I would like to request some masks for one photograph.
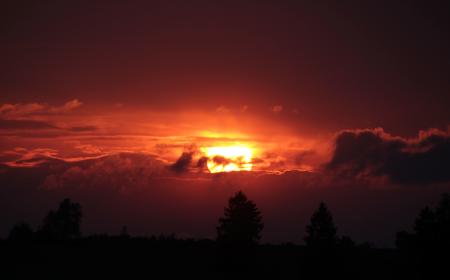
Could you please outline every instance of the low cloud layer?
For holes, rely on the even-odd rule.
[[[345,131],[337,135],[335,143],[335,149],[331,161],[326,165],[326,169],[337,172],[340,175],[348,177],[363,176],[367,176],[386,177],[394,183],[403,184],[425,184],[438,183],[450,181],[450,133],[437,130],[430,130],[425,132],[421,132],[417,138],[409,139],[398,137],[394,137],[386,133],[381,129],[367,130]]]
[[[31,120],[16,120],[4,119],[0,119],[0,129],[8,130],[21,129],[34,129],[38,130],[45,129],[56,129],[58,128],[54,125],[45,121]]]
[[[62,114],[70,112],[75,109],[79,108],[83,103],[76,99],[74,99],[67,102],[60,106],[53,106],[43,103],[25,103],[11,104],[7,103],[3,104],[0,104],[0,116],[4,117],[13,118],[24,117],[34,115]]]
[[[36,103],[0,104],[0,130],[6,131],[17,130],[21,131],[32,130],[64,130],[72,132],[80,132],[93,131],[98,128],[92,125],[71,126],[66,124],[57,119],[63,115],[69,113],[82,106],[83,103],[77,99],[73,99],[60,106],[52,106],[45,103]]]

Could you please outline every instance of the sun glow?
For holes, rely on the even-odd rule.
[[[251,171],[252,167],[252,151],[249,147],[245,146],[218,146],[214,147],[206,147],[202,149],[208,159],[207,162],[207,167],[211,173],[225,172],[236,171]]]

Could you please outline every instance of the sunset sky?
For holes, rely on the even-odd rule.
[[[188,236],[213,236],[217,219],[230,195],[242,188],[261,209],[267,225],[262,239],[271,242],[300,242],[307,218],[320,201],[327,201],[343,232],[382,245],[392,245],[395,231],[410,227],[420,208],[437,200],[440,193],[450,190],[450,39],[449,4],[444,1],[162,1],[6,1],[0,9],[0,203],[0,235],[5,235],[14,222],[25,219],[37,225],[46,211],[62,197],[71,196],[85,206],[85,232],[105,231],[116,232],[124,223],[137,234],[155,234],[173,232]]]

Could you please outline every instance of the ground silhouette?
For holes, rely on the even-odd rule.
[[[173,234],[154,236],[132,236],[124,225],[117,235],[98,234],[86,236],[81,235],[82,205],[65,198],[56,210],[50,211],[36,232],[25,221],[14,225],[7,240],[0,240],[0,275],[5,279],[44,278],[48,279],[121,278],[152,278],[160,275],[166,278],[190,277],[212,279],[244,278],[307,279],[435,279],[445,271],[448,262],[450,217],[450,196],[446,193],[435,208],[426,207],[420,213],[411,232],[402,231],[397,234],[397,249],[372,248],[366,244],[357,244],[348,236],[339,237],[331,212],[325,203],[321,203],[316,211],[312,213],[309,225],[305,229],[305,246],[293,244],[259,244],[263,229],[262,216],[255,203],[242,192],[238,192],[230,198],[219,223],[216,240],[206,239],[182,239]]]
[[[8,240],[13,241],[31,241],[33,238],[34,233],[30,225],[24,222],[20,222],[15,225],[14,225],[9,234],[8,239]]]

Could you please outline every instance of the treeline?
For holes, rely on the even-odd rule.
[[[254,202],[248,199],[246,195],[241,191],[239,191],[229,199],[227,207],[224,210],[224,215],[218,221],[216,243],[226,246],[253,246],[259,243],[264,227],[262,215]],[[61,202],[56,210],[50,210],[43,220],[41,225],[35,231],[27,222],[20,222],[13,226],[8,237],[9,241],[54,240],[58,241],[78,239],[82,237],[80,228],[83,215],[81,205],[66,198]],[[332,215],[325,203],[322,202],[316,211],[312,214],[310,223],[306,228],[306,235],[304,239],[307,246],[313,248],[320,248],[347,247],[356,246],[351,238],[346,236],[342,237],[337,237],[337,230],[334,224]],[[152,239],[177,239],[173,233],[172,235],[162,235],[158,237],[153,236]],[[126,225],[120,231],[120,237],[130,237]],[[105,237],[108,235],[95,235],[90,237]],[[367,242],[364,246],[369,246]]]
[[[402,231],[396,234],[396,250],[370,248],[368,243],[357,245],[349,236],[338,236],[331,212],[323,201],[312,215],[306,228],[304,240],[306,246],[291,245],[259,245],[264,227],[262,214],[253,201],[249,200],[243,192],[238,192],[230,198],[222,216],[218,221],[216,240],[187,240],[177,239],[175,235],[162,235],[158,237],[132,237],[124,226],[117,236],[97,235],[82,237],[80,229],[83,216],[81,205],[68,199],[64,199],[56,210],[51,210],[44,218],[41,225],[34,231],[29,224],[22,222],[13,226],[6,242],[13,255],[17,253],[18,246],[27,253],[28,247],[39,251],[39,256],[49,257],[50,252],[61,247],[76,251],[78,247],[97,248],[92,250],[96,252],[100,249],[104,263],[115,263],[110,257],[118,254],[122,258],[126,254],[147,255],[150,250],[158,253],[152,257],[159,268],[172,265],[184,267],[193,260],[199,257],[205,265],[202,269],[211,273],[225,274],[235,272],[280,274],[284,273],[308,277],[325,278],[340,275],[352,279],[401,278],[408,276],[409,279],[428,279],[441,273],[450,259],[450,194],[444,194],[435,208],[425,207],[418,216],[411,232]],[[174,261],[175,256],[186,256],[181,260]],[[366,274],[367,270],[374,270],[371,275]],[[130,261],[125,258],[124,263]]]
[[[264,227],[262,215],[254,202],[248,199],[244,192],[240,191],[228,199],[228,204],[224,211],[224,216],[219,218],[216,241],[223,244],[232,245],[254,245],[259,243]],[[442,195],[440,202],[434,209],[427,206],[421,210],[413,227],[413,232],[401,231],[396,234],[396,245],[400,250],[412,249],[423,250],[427,248],[437,249],[450,247],[450,195],[446,193]],[[56,210],[50,210],[43,220],[41,225],[35,231],[27,222],[20,222],[13,226],[8,236],[8,240],[13,241],[48,240],[65,240],[81,238],[81,223],[83,216],[81,205],[66,198],[61,202]],[[337,237],[337,228],[334,224],[332,214],[324,202],[321,202],[317,209],[312,215],[309,223],[306,227],[304,240],[307,247],[323,249],[327,248],[355,246],[355,242],[348,236]],[[130,237],[126,226],[123,226],[120,232],[120,237]],[[161,235],[160,239],[176,239],[176,235]],[[369,243],[363,243],[362,246],[370,246]]]

